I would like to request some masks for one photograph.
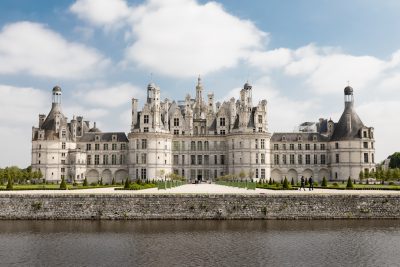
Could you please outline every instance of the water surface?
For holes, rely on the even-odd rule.
[[[7,266],[268,266],[400,266],[400,221],[392,220],[293,221],[250,221],[245,221],[0,221],[0,266]]]

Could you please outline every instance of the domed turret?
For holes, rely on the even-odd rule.
[[[344,94],[347,95],[353,95],[353,88],[350,86],[346,86],[344,90]]]
[[[94,122],[94,124],[93,128],[90,129],[89,132],[94,133],[99,133],[102,131],[96,127],[96,122]]]
[[[54,86],[52,90],[52,103],[55,104],[61,104],[61,99],[62,91],[60,86]]]
[[[252,89],[252,87],[248,81],[244,84],[244,87],[242,87],[246,90],[248,90]]]

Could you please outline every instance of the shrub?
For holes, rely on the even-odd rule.
[[[86,176],[83,182],[83,186],[88,186],[88,182]]]
[[[103,179],[102,176],[99,182],[100,185],[103,185]]]
[[[285,177],[283,181],[283,189],[289,189],[289,184],[287,178]]]
[[[369,184],[369,180],[367,178],[366,182],[367,186]]]
[[[351,178],[349,177],[347,181],[346,189],[350,189],[354,188]]]
[[[8,190],[13,190],[13,181],[11,177],[8,177],[8,180],[6,188]]]
[[[338,183],[336,183],[336,182],[331,185],[334,187],[338,187],[339,186]]]
[[[78,184],[79,183],[75,182],[74,181],[73,186],[78,186]]]
[[[115,185],[116,184],[114,176],[111,183],[113,185]]]
[[[273,184],[272,179],[270,177],[268,184],[271,185]]]
[[[89,185],[93,186],[97,186],[98,184],[99,183],[93,182]]]
[[[395,183],[391,181],[390,183],[389,181],[389,185],[394,185]]]
[[[124,189],[129,189],[130,188],[130,184],[129,179],[127,176],[124,186]]]
[[[60,187],[59,188],[63,190],[66,190],[67,189],[67,185],[63,176],[61,180]]]
[[[327,181],[325,176],[324,175],[321,185],[323,187],[327,187]]]
[[[293,177],[291,179],[291,185],[294,186],[295,185]]]

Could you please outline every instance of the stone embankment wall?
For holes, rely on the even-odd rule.
[[[132,195],[117,194],[103,195],[45,195],[16,195],[11,194],[7,195],[0,195],[0,219],[329,219],[400,218],[400,195],[267,195]]]

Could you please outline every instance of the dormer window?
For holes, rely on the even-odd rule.
[[[286,141],[286,136],[282,136],[282,141]]]
[[[144,115],[144,124],[145,124],[149,123],[149,115]]]
[[[224,118],[220,118],[220,126],[225,126],[225,118],[223,117]]]
[[[100,140],[100,138],[97,134],[97,136],[95,136],[95,140],[98,141]]]
[[[313,141],[317,141],[317,136],[315,134],[313,137]]]
[[[179,126],[179,118],[174,118],[174,126]]]
[[[117,136],[116,135],[112,135],[112,141],[116,141],[117,140]]]
[[[298,141],[302,141],[302,137],[299,135],[297,139]]]
[[[258,123],[261,124],[263,123],[263,116],[262,115],[258,115]]]

